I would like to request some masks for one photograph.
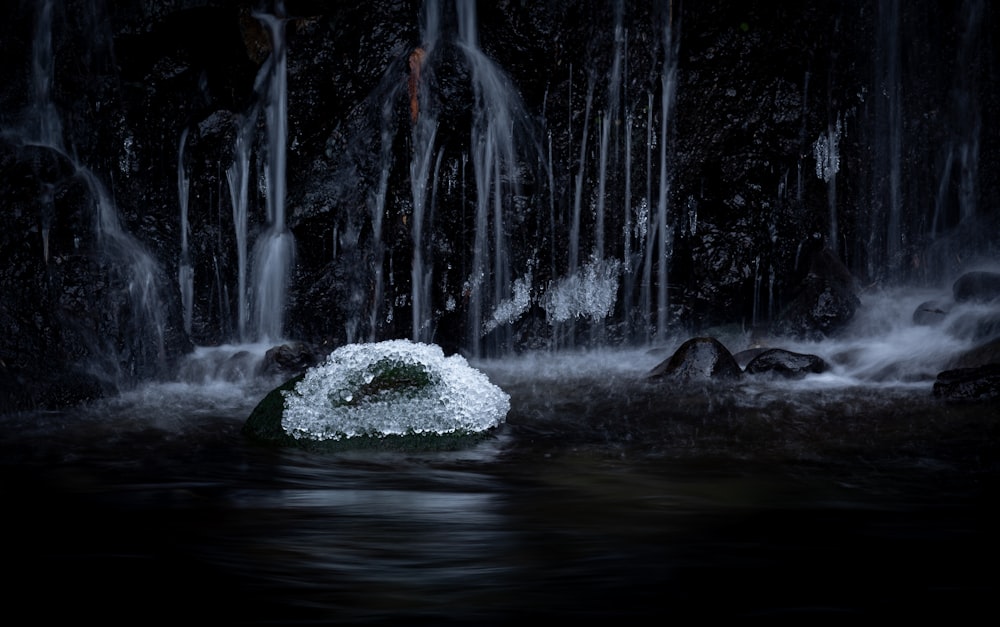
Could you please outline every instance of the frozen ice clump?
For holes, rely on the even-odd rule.
[[[550,321],[562,322],[575,318],[589,317],[593,320],[597,321],[610,315],[616,302],[620,264],[617,260],[593,259],[579,272],[563,279],[548,290],[544,305]]]
[[[345,345],[331,353],[325,362],[310,369],[294,387],[283,392],[284,402],[281,424],[284,431],[295,439],[334,440],[365,436],[452,434],[478,433],[500,425],[510,408],[509,396],[459,355],[445,357],[439,346],[402,340],[391,340],[382,342]]]

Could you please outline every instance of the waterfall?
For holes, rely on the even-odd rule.
[[[427,246],[424,240],[430,174],[438,123],[429,95],[429,70],[426,57],[433,53],[439,34],[440,10],[436,1],[431,0],[426,4],[422,34],[422,46],[413,51],[409,57],[411,118],[412,126],[412,152],[410,166],[410,180],[412,200],[411,232],[413,243],[413,255],[411,272],[412,336],[413,341],[429,342],[432,336],[431,321],[431,291],[433,263],[425,263]]]
[[[65,306],[35,325],[46,342],[64,328],[72,358],[92,352],[109,378],[140,370],[149,373],[164,351],[185,352],[189,341],[265,345],[294,333],[317,346],[405,337],[483,358],[526,350],[599,347],[623,343],[668,343],[673,333],[744,324],[780,326],[807,297],[794,247],[805,239],[801,262],[808,263],[817,231],[864,290],[911,278],[944,282],[983,253],[997,193],[985,173],[997,160],[990,116],[994,13],[983,0],[930,7],[880,0],[863,12],[831,7],[818,11],[754,14],[722,36],[713,13],[686,3],[683,19],[697,29],[680,67],[681,3],[588,2],[568,9],[464,0],[424,0],[421,7],[389,2],[383,16],[324,5],[296,18],[275,1],[257,13],[231,4],[189,13],[166,7],[160,14],[69,15],[56,0],[39,0],[8,21],[24,57],[11,59],[7,94],[5,128],[9,198],[27,248],[10,254],[40,264],[17,274],[49,282],[17,297],[17,321],[28,321],[33,300]],[[194,24],[234,28],[220,55],[205,58],[205,47],[177,38]],[[774,38],[791,26],[817,29],[829,17],[842,27]],[[86,303],[100,307],[103,315],[67,322]],[[97,48],[116,45],[116,63]],[[102,40],[102,19],[116,31]],[[89,294],[75,288],[94,276]]]
[[[33,88],[31,109],[32,119],[24,133],[26,141],[55,148],[62,153],[62,131],[60,118],[51,97],[52,81],[54,70],[54,60],[52,52],[52,37],[51,28],[53,4],[52,0],[46,0],[40,8],[36,23],[36,30],[33,42],[32,60],[33,68],[32,74]],[[49,257],[49,234],[54,213],[54,191],[51,185],[44,185],[42,193],[43,214],[42,219],[43,259],[47,264]]]
[[[982,0],[967,0],[960,5],[959,42],[958,56],[956,60],[955,82],[951,90],[950,117],[952,121],[951,135],[943,147],[945,153],[933,218],[931,222],[931,237],[936,236],[945,223],[946,207],[952,196],[957,207],[958,222],[970,221],[976,215],[981,122],[981,117],[974,84],[969,68],[975,67],[975,56],[979,38],[984,9]]]
[[[77,164],[77,175],[85,180],[93,198],[97,215],[95,223],[98,245],[111,265],[124,264],[124,280],[127,287],[132,318],[125,326],[127,330],[127,342],[123,353],[118,353],[116,363],[125,365],[126,372],[114,371],[115,381],[121,383],[124,379],[130,379],[150,366],[144,362],[149,358],[154,358],[153,368],[156,372],[164,368],[166,359],[164,341],[165,326],[160,284],[162,273],[158,263],[135,238],[121,227],[117,209],[104,185],[93,172]],[[118,351],[107,345],[108,350],[114,355]]]
[[[625,41],[623,23],[623,7],[621,2],[616,2],[614,36],[614,51],[612,65],[608,80],[606,107],[601,122],[601,134],[595,231],[594,256],[599,259],[603,259],[605,254],[605,205],[607,193],[606,184],[608,173],[608,161],[611,148],[611,126],[618,121],[622,84],[623,49]]]
[[[659,190],[657,206],[656,232],[659,244],[659,263],[656,310],[657,314],[656,339],[661,342],[666,340],[669,311],[668,284],[668,270],[673,248],[673,230],[668,220],[668,208],[670,181],[668,175],[667,150],[669,139],[669,132],[676,89],[677,39],[671,6],[667,13],[666,22],[663,28],[663,59],[661,73],[661,112],[659,150]]]
[[[634,119],[632,110],[630,106],[625,112],[624,165],[623,222],[622,232],[623,242],[622,262],[623,288],[622,300],[624,320],[627,326],[626,331],[628,339],[633,339],[635,330],[633,317],[630,311],[633,305],[634,273],[634,266],[632,245],[633,231],[632,173],[633,130]]]
[[[265,113],[268,134],[267,155],[267,166],[265,170],[267,229],[258,238],[253,251],[253,320],[257,340],[277,341],[283,338],[284,311],[288,285],[294,264],[295,246],[293,235],[285,225],[287,106],[287,64],[285,40],[285,19],[281,15],[255,14],[268,29],[272,44],[272,53],[258,75],[258,80],[267,82]]]
[[[121,224],[117,207],[105,184],[65,146],[60,115],[51,95],[54,65],[52,46],[53,0],[45,0],[38,9],[32,55],[32,79],[34,90],[27,127],[22,133],[22,143],[51,150],[72,164],[75,174],[87,185],[94,214],[93,227],[97,250],[110,272],[119,273],[128,299],[128,319],[118,321],[123,338],[94,337],[94,374],[118,385],[124,384],[136,377],[158,372],[165,368],[166,359],[164,342],[165,326],[161,296],[162,271],[155,259]],[[47,187],[43,191],[42,207],[51,205],[52,189]],[[43,237],[47,230],[43,224]]]
[[[674,18],[672,4],[664,11],[661,35],[662,57],[660,64],[660,112],[658,132],[654,118],[655,93],[647,93],[645,134],[646,156],[646,191],[636,215],[636,235],[641,247],[643,261],[640,288],[640,322],[645,329],[646,340],[666,341],[669,318],[669,267],[673,252],[673,225],[670,218],[669,195],[671,185],[668,153],[674,103],[676,95],[679,21]],[[654,178],[653,146],[658,147],[658,171]],[[653,196],[654,186],[656,190],[655,213]]]
[[[872,199],[872,213],[874,220],[869,236],[871,249],[876,250],[877,242],[872,240],[881,234],[885,237],[883,256],[873,255],[869,260],[869,275],[875,276],[878,266],[892,273],[900,268],[902,252],[902,139],[903,133],[900,23],[901,17],[899,0],[882,0],[879,4],[877,18],[876,67],[877,77],[876,92],[877,96],[875,126],[877,137],[875,148],[876,193]]]
[[[61,119],[51,96],[54,67],[54,58],[52,50],[52,38],[53,0],[44,0],[39,8],[36,20],[36,30],[33,41],[32,62],[33,101],[30,106],[30,114],[32,119],[25,132],[27,142],[48,147],[64,154]]]
[[[392,124],[392,98],[385,98],[380,104],[380,140],[379,177],[374,196],[370,201],[370,207],[372,230],[372,253],[374,260],[373,292],[368,315],[369,341],[377,341],[383,295],[383,267],[385,254],[383,240],[383,219],[386,209],[389,177],[393,163],[393,152],[392,147],[394,130]]]
[[[284,319],[288,288],[295,260],[295,241],[286,223],[287,63],[283,3],[277,2],[274,14],[254,13],[254,17],[264,26],[270,38],[271,53],[258,70],[253,85],[257,99],[244,114],[237,116],[231,160],[225,170],[235,244],[236,268],[235,304],[231,306],[224,261],[213,255],[215,282],[218,287],[218,307],[220,312],[233,311],[237,346],[226,343],[199,347],[181,364],[180,375],[183,379],[245,378],[254,372],[258,348],[284,341]],[[190,335],[193,303],[193,274],[188,247],[188,182],[183,163],[183,154],[187,133],[185,129],[181,139],[181,153],[178,158],[178,187],[182,210],[180,278],[186,330]],[[254,230],[252,216],[253,190],[263,195],[265,210],[256,239],[251,243]],[[226,318],[216,332],[219,340],[226,340],[231,329]],[[261,167],[256,183],[252,166],[255,147],[259,150],[257,162]],[[258,142],[258,122],[263,113],[265,138]]]
[[[458,44],[470,68],[474,94],[471,151],[476,187],[476,223],[472,271],[467,282],[470,295],[469,318],[470,338],[474,355],[481,352],[481,336],[485,334],[484,314],[503,303],[511,294],[511,273],[508,244],[505,234],[507,204],[519,185],[515,139],[517,127],[527,120],[516,91],[505,74],[479,47],[475,4],[458,0],[456,4],[459,34]],[[494,344],[503,344],[503,339],[493,339]]]
[[[181,135],[178,153],[178,196],[180,208],[180,221],[181,245],[178,275],[178,282],[183,314],[183,322],[185,333],[190,336],[192,328],[193,304],[193,269],[191,264],[188,239],[189,235],[188,207],[189,201],[189,182],[184,165],[184,151],[189,129],[185,128]]]
[[[967,0],[962,4],[961,44],[956,65],[964,70],[958,72],[958,83],[955,88],[954,105],[956,112],[955,119],[959,121],[957,137],[957,149],[960,165],[959,194],[959,213],[961,221],[967,221],[975,216],[977,205],[979,138],[981,123],[974,82],[965,68],[970,67],[974,61],[974,52],[978,39],[982,16],[984,9],[982,0]]]
[[[645,133],[646,162],[646,177],[645,194],[640,204],[637,219],[637,234],[642,244],[643,258],[640,297],[641,324],[645,331],[645,340],[651,339],[652,320],[650,314],[652,307],[652,288],[653,242],[654,232],[652,225],[650,206],[652,200],[653,178],[653,168],[652,151],[654,144],[653,121],[654,99],[653,92],[647,93]]]
[[[551,283],[544,299],[548,319],[555,324],[567,323],[563,333],[570,344],[576,343],[576,319],[589,318],[590,341],[598,344],[604,341],[606,319],[613,314],[622,263],[609,257],[606,249],[607,225],[608,180],[619,152],[611,130],[619,125],[622,95],[625,37],[623,22],[624,4],[615,2],[612,61],[607,80],[604,107],[598,117],[597,157],[596,170],[597,189],[591,193],[594,199],[592,206],[593,221],[590,242],[590,252],[585,261],[581,259],[585,244],[583,206],[588,192],[584,190],[590,169],[588,162],[591,118],[597,84],[596,72],[592,67],[588,71],[583,124],[574,180],[573,210],[569,238],[567,276]],[[626,195],[624,205],[628,207],[629,201]]]
[[[237,293],[236,304],[238,340],[245,343],[248,339],[248,328],[250,316],[249,298],[247,284],[248,262],[248,215],[250,167],[250,151],[253,128],[253,116],[237,130],[233,162],[226,171],[232,206],[233,219],[237,251]]]
[[[571,276],[577,271],[579,264],[580,240],[583,187],[583,182],[585,177],[588,134],[590,123],[591,106],[593,98],[594,80],[592,75],[589,76],[583,127],[578,162],[573,201],[573,215],[570,233],[568,271]]]

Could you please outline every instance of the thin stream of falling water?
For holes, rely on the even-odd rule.
[[[248,213],[250,174],[250,150],[255,114],[237,130],[233,161],[226,172],[232,206],[232,210],[237,252],[237,328],[239,341],[244,342],[249,340],[248,333],[250,317],[250,307],[247,282],[248,270]]]
[[[655,233],[652,224],[652,214],[650,207],[652,200],[652,184],[653,176],[652,172],[653,122],[653,93],[649,91],[647,95],[646,138],[646,192],[643,201],[644,216],[641,216],[641,231],[640,236],[644,239],[643,248],[644,254],[641,287],[641,296],[640,309],[642,318],[641,323],[645,331],[645,340],[651,340],[652,321],[650,315],[652,308],[652,280],[653,248]]]
[[[438,124],[436,112],[432,106],[429,92],[427,59],[438,45],[440,10],[436,2],[428,2],[425,8],[422,38],[422,46],[410,55],[411,107],[418,106],[411,110],[412,134],[412,152],[409,175],[411,188],[412,210],[411,234],[413,243],[413,254],[411,272],[411,306],[412,340],[428,343],[431,339],[431,289],[433,260],[424,258],[429,249],[424,238],[428,225],[424,223],[428,209],[428,191]]]
[[[181,251],[178,272],[178,281],[183,313],[183,323],[185,332],[189,337],[192,330],[194,279],[189,248],[189,182],[184,165],[184,152],[189,129],[185,128],[181,135],[178,153],[178,194],[180,209]]]
[[[414,153],[410,171],[410,176],[413,204],[412,208],[413,214],[411,228],[413,243],[413,258],[411,272],[412,323],[412,339],[425,342],[430,340],[430,292],[433,264],[425,261],[425,215],[427,211],[428,187],[437,123],[429,113],[423,113],[418,120],[414,133]]]
[[[521,125],[529,122],[516,91],[505,74],[479,47],[477,18],[474,3],[457,2],[455,6],[458,18],[458,45],[470,67],[474,96],[471,150],[477,188],[475,249],[471,275],[468,280],[470,293],[469,330],[473,353],[478,355],[482,351],[483,318],[488,306],[491,311],[510,296],[512,288],[510,261],[506,231],[508,204],[519,191],[518,154],[516,139]],[[494,350],[507,341],[495,330],[490,341]],[[492,302],[488,298],[488,286],[492,286]],[[501,331],[509,334],[509,326]],[[492,239],[489,231],[492,226]]]
[[[586,168],[586,159],[591,109],[593,97],[594,81],[593,75],[589,73],[583,129],[578,160],[578,168],[575,180],[572,223],[570,232],[568,274],[572,276],[576,273],[579,267],[579,257],[583,185]]]
[[[392,98],[385,98],[381,104],[380,127],[380,172],[374,199],[371,203],[372,235],[373,240],[372,249],[374,260],[374,289],[368,316],[369,326],[368,341],[375,341],[379,327],[384,286],[383,266],[385,254],[383,239],[383,219],[386,209],[388,190],[388,182],[393,162],[392,144],[394,131],[392,124]]]
[[[633,218],[632,187],[633,111],[627,95],[628,75],[628,34],[626,29],[622,35],[624,49],[623,54],[624,61],[623,76],[623,81],[626,86],[624,122],[624,186],[622,202],[623,210],[623,221],[622,234],[623,240],[621,269],[623,278],[622,299],[622,308],[626,329],[626,337],[630,342],[634,337],[634,319],[629,312],[633,306],[634,277],[633,272],[634,266],[632,258],[632,227]]]
[[[901,216],[902,212],[902,172],[903,110],[901,78],[900,0],[887,0],[879,3],[878,26],[880,33],[878,44],[881,54],[876,58],[880,63],[880,73],[883,83],[881,92],[885,97],[878,111],[876,129],[885,129],[886,138],[885,145],[876,145],[882,152],[880,166],[885,169],[888,191],[885,242],[885,258],[877,261],[892,272],[898,269],[902,252]],[[877,234],[878,228],[871,231]]]
[[[657,339],[662,342],[666,338],[669,313],[668,268],[672,256],[673,230],[668,221],[668,203],[670,182],[668,176],[667,147],[676,87],[676,68],[677,58],[675,26],[671,7],[663,29],[663,50],[664,54],[661,77],[662,92],[661,99],[659,194],[657,206],[657,226],[660,247],[657,292],[657,322],[656,331]]]
[[[608,163],[611,140],[610,136],[612,125],[618,121],[622,83],[623,63],[624,32],[622,22],[624,10],[620,1],[616,6],[614,32],[614,52],[611,71],[609,77],[606,108],[601,123],[601,129],[597,204],[593,254],[597,260],[603,259],[605,254],[605,219],[606,185],[608,173]]]
[[[288,285],[295,259],[295,240],[285,223],[287,108],[287,58],[285,36],[285,19],[282,15],[255,14],[267,26],[271,37],[272,52],[260,75],[268,81],[265,111],[268,133],[268,160],[265,172],[268,227],[255,244],[253,256],[254,316],[256,339],[277,341],[283,338],[284,314]],[[279,2],[279,13],[283,13],[283,8]]]
[[[982,127],[982,116],[976,93],[977,87],[973,75],[965,71],[955,73],[954,84],[950,91],[949,114],[954,121],[951,135],[942,146],[944,153],[937,195],[929,230],[932,239],[943,229],[948,202],[957,202],[957,212],[961,223],[975,218],[977,207],[979,168],[980,138]],[[965,0],[960,7],[961,22],[959,32],[960,41],[956,63],[957,68],[976,68],[975,57],[983,22],[984,4],[981,0]]]

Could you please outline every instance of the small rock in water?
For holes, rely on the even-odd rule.
[[[799,353],[777,348],[772,348],[759,354],[747,364],[745,370],[746,374],[760,374],[769,373],[788,378],[796,378],[803,377],[809,374],[817,374],[825,372],[830,369],[829,364],[819,356]]]
[[[915,310],[913,314],[913,323],[922,326],[932,326],[941,323],[948,315],[950,311],[950,304],[944,301],[938,300],[931,300],[920,304]]]
[[[736,360],[727,348],[718,340],[712,337],[696,337],[688,340],[681,345],[672,356],[655,367],[648,375],[653,378],[666,377],[688,381],[699,380],[739,378],[743,373]]]
[[[960,368],[944,371],[939,374],[933,386],[933,393],[935,397],[942,398],[950,402],[978,402],[995,401],[1000,398],[1000,364],[994,363],[978,367]]]

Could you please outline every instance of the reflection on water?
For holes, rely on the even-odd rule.
[[[500,624],[526,619],[608,619],[661,624],[665,618],[941,617],[953,620],[991,609],[997,588],[994,500],[999,486],[997,409],[946,406],[931,398],[928,381],[851,385],[838,375],[795,383],[752,382],[676,389],[641,378],[661,357],[644,352],[533,357],[478,365],[512,396],[508,420],[496,435],[466,450],[439,452],[362,451],[332,454],[275,449],[248,442],[240,434],[242,422],[272,383],[158,384],[72,411],[0,417],[0,457],[11,603],[40,620],[98,619],[106,623],[207,620],[219,624]]]

